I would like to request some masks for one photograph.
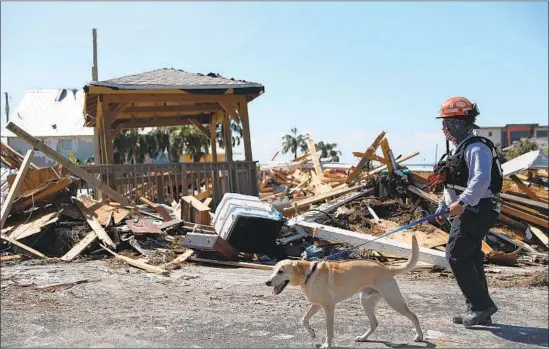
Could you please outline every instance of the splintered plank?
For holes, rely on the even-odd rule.
[[[194,254],[194,251],[191,249],[189,249],[183,253],[170,262],[166,263],[161,266],[163,269],[167,269],[167,268],[178,264],[182,264]]]
[[[36,250],[18,241],[7,236],[2,234],[1,236],[0,234],[0,238],[18,247],[39,257],[47,259],[48,257]]]
[[[364,151],[364,156],[360,159],[358,163],[348,176],[347,183],[352,184],[363,170],[363,166],[367,163],[371,154],[374,154],[384,136],[385,136],[385,131],[382,131],[375,139],[371,146],[367,148],[365,152]]]
[[[21,259],[21,255],[18,254],[14,255],[0,256],[0,262],[5,262],[15,260],[19,260]]]
[[[10,189],[8,195],[3,204],[1,212],[0,225],[0,229],[3,228],[9,214],[12,205],[14,201],[25,176],[26,172],[30,165],[34,151],[33,149],[29,149],[26,154],[22,164],[18,171],[15,179],[13,184]]]
[[[205,263],[223,265],[228,266],[248,268],[266,270],[272,270],[274,266],[259,264],[243,262],[223,261],[200,258],[192,257],[190,259],[191,261]]]
[[[104,243],[113,248],[117,247],[112,240],[108,235],[99,222],[93,215],[90,211],[80,200],[75,198],[74,201],[76,205],[82,213],[84,217],[90,226],[97,235]]]
[[[146,271],[160,275],[167,275],[170,273],[164,269],[159,267],[153,266],[142,261],[120,255],[107,248],[105,245],[100,246],[115,257],[115,258],[123,261],[130,265],[140,269],[146,270]]]
[[[70,177],[64,177],[51,184],[47,184],[37,189],[33,192],[29,192],[25,193],[28,197],[15,203],[14,208],[17,210],[22,210],[35,204],[38,202],[47,200],[56,195],[63,190],[69,186],[73,181]]]
[[[112,205],[119,205],[115,203],[100,202],[92,200],[85,196],[82,195],[77,198],[93,215],[101,225],[106,227],[109,223],[112,217],[114,220],[114,224],[116,225],[122,222],[130,213],[130,211],[121,207]]]
[[[67,252],[61,259],[65,261],[71,261],[76,257],[83,251],[97,238],[97,234],[93,230],[90,232]]]
[[[521,179],[516,176],[518,175],[513,175],[509,176],[526,195],[531,199],[537,201],[541,201],[546,203],[549,201],[545,198],[542,198],[536,195],[537,194],[527,186]]]
[[[538,225],[545,228],[549,228],[549,221],[545,218],[541,218],[521,211],[515,208],[508,206],[504,204],[501,208],[501,212],[502,212],[521,219],[527,222]]]
[[[43,212],[33,217],[32,215],[28,222],[21,224],[17,225],[8,235],[15,240],[19,240],[30,236],[39,233],[46,226],[50,224],[54,223],[58,221],[59,212],[55,211],[56,212]]]
[[[549,239],[547,235],[544,232],[537,228],[532,226],[529,226],[530,231],[547,247],[549,247]]]
[[[31,135],[19,127],[14,123],[10,121],[6,126],[6,128],[15,134],[21,139],[30,145],[35,149],[42,152],[43,154],[56,161],[63,166],[63,168],[69,171],[78,177],[84,180],[89,184],[97,188],[97,189],[122,205],[130,206],[129,200],[125,198],[114,190],[92,175],[73,163],[62,155],[58,153],[41,141]]]

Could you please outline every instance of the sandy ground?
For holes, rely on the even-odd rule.
[[[300,320],[307,308],[307,304],[299,289],[288,287],[281,295],[273,296],[269,287],[264,284],[269,272],[260,270],[236,269],[191,265],[175,271],[168,277],[157,276],[128,267],[111,269],[102,261],[63,264],[35,265],[23,263],[2,267],[1,310],[1,347],[8,347],[239,347],[315,347],[323,342],[325,329],[323,312],[316,315],[311,322],[317,333],[315,341],[310,339],[300,324]],[[419,343],[413,343],[413,325],[381,301],[377,311],[379,328],[368,343],[355,343],[353,338],[367,330],[367,320],[356,297],[340,304],[336,311],[335,346],[364,348],[375,347],[509,347],[548,347],[548,288],[492,287],[492,295],[501,310],[493,317],[494,326],[469,330],[451,323],[451,314],[462,307],[462,300],[454,280],[437,276],[423,277],[417,273],[398,277],[399,284],[410,307],[418,315],[427,341]],[[89,282],[53,292],[45,292],[37,287],[85,279]]]

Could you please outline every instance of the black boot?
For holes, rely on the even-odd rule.
[[[456,324],[462,324],[463,322],[463,318],[472,313],[470,309],[469,310],[461,314],[456,314],[453,318],[453,323]],[[480,325],[484,325],[484,326],[493,324],[492,323],[492,320],[490,315],[487,319],[481,319],[479,323],[476,324]]]
[[[464,326],[468,328],[477,325],[486,325],[486,321],[491,323],[491,316],[498,311],[498,308],[494,305],[483,311],[472,311],[462,317],[462,322]]]

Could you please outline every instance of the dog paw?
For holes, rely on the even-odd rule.
[[[358,342],[366,342],[368,338],[367,336],[362,335],[360,336],[355,337],[355,341]]]
[[[416,334],[414,338],[414,342],[422,342],[423,340],[423,335],[417,334]]]
[[[312,329],[307,329],[308,332],[311,338],[311,339],[315,339],[316,335],[315,336],[315,331]]]
[[[331,348],[331,345],[327,342],[326,342],[319,348]]]

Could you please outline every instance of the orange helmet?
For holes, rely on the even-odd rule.
[[[442,103],[439,114],[438,118],[464,117],[468,116],[475,117],[479,115],[479,112],[476,103],[471,103],[467,98],[458,96],[449,98]]]

